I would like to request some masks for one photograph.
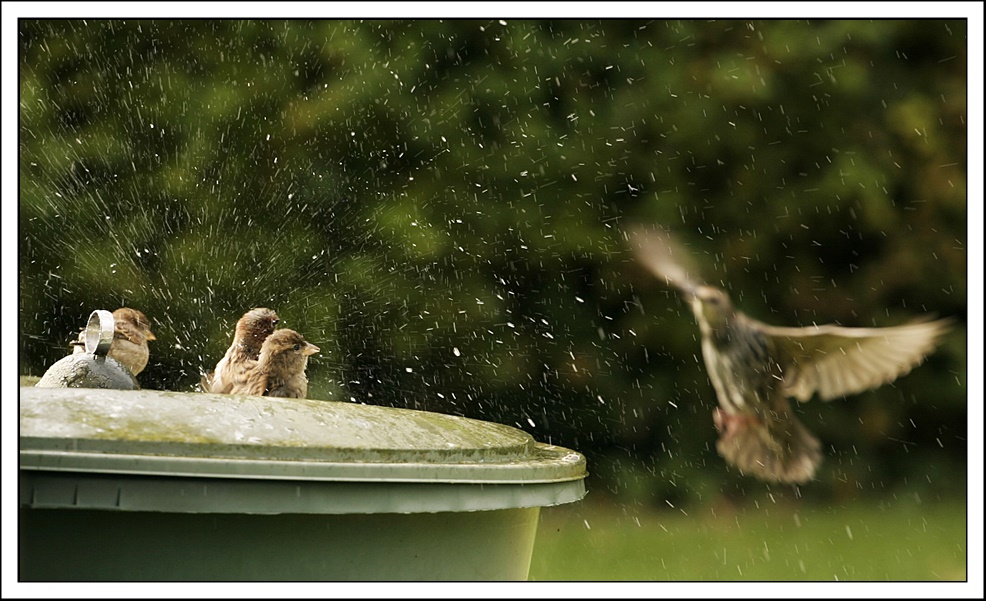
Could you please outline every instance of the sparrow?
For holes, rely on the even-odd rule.
[[[151,331],[150,321],[141,311],[130,308],[119,308],[112,313],[114,320],[114,336],[108,355],[119,362],[130,371],[132,375],[136,376],[144,370],[149,360],[149,352],[148,341],[156,340],[156,336]],[[73,354],[85,353],[85,332],[84,328],[70,344],[73,348]]]
[[[926,358],[950,327],[952,320],[923,318],[893,327],[863,328],[822,325],[803,327],[778,327],[758,321],[737,310],[724,290],[692,280],[684,253],[668,233],[638,227],[627,234],[638,260],[652,273],[678,289],[686,299],[700,328],[703,360],[719,401],[712,418],[719,435],[716,447],[721,456],[740,471],[766,481],[801,484],[812,479],[822,460],[821,443],[796,417],[788,400],[808,401],[817,395],[822,401],[857,393],[888,383],[912,370]]]
[[[302,335],[292,329],[281,329],[275,331],[264,341],[257,361],[251,363],[247,378],[233,386],[231,393],[293,398],[307,398],[308,379],[305,373],[308,357],[320,351],[319,347],[307,342]]]
[[[217,364],[213,372],[204,374],[201,380],[201,387],[204,392],[221,393],[230,393],[234,388],[245,384],[259,356],[263,342],[272,334],[279,320],[275,312],[266,308],[254,308],[243,315],[236,323],[233,341],[223,357]]]

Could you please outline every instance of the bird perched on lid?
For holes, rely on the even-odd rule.
[[[251,365],[247,379],[232,387],[231,394],[246,394],[293,398],[307,398],[308,380],[305,373],[308,357],[320,351],[319,347],[307,342],[302,335],[292,329],[282,329],[274,332],[264,341],[257,361]]]
[[[811,479],[822,459],[821,444],[796,418],[787,398],[807,401],[816,394],[824,400],[860,392],[893,381],[921,363],[951,326],[951,319],[919,319],[900,326],[876,328],[854,328],[829,325],[802,327],[776,327],[756,320],[735,309],[725,291],[692,280],[683,252],[668,233],[640,227],[629,232],[631,246],[639,260],[652,273],[678,289],[687,300],[701,331],[703,359],[720,403],[713,416],[718,433],[717,450],[726,461],[746,473],[768,481],[799,484]]]
[[[279,320],[275,312],[267,308],[254,308],[243,315],[237,322],[232,343],[222,359],[218,362],[214,371],[203,375],[201,383],[203,392],[222,393],[230,393],[234,388],[245,384],[255,363],[259,356],[263,342],[272,334]]]
[[[152,333],[149,319],[139,310],[124,307],[116,310],[112,313],[114,320],[114,337],[109,350],[108,356],[118,361],[135,376],[141,373],[145,368],[149,359],[149,352],[148,341],[156,340],[156,336]],[[76,339],[70,343],[73,348],[73,354],[85,353],[85,330],[81,330]]]

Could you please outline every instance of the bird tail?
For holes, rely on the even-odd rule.
[[[720,436],[716,446],[719,453],[729,463],[743,472],[763,480],[785,483],[804,483],[812,478],[822,459],[820,442],[790,412],[772,413],[767,416],[746,414],[731,414],[717,408],[713,416]]]
[[[201,391],[207,393],[212,392],[213,381],[214,377],[214,372],[206,372],[201,375],[200,383]]]

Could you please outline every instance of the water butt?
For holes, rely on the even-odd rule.
[[[585,494],[586,463],[581,453],[537,442],[525,432],[498,424],[436,413],[326,401],[151,391],[21,388],[19,541],[20,579],[31,581],[98,580],[526,580],[541,508],[580,500]]]

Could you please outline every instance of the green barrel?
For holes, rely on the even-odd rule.
[[[24,581],[327,580],[526,580],[541,507],[574,502],[585,496],[586,461],[578,452],[537,442],[523,431],[498,424],[442,414],[348,403],[263,397],[97,389],[20,388],[19,577]]]

